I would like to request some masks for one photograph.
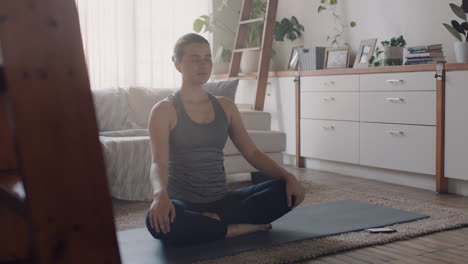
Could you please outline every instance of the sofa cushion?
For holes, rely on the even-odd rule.
[[[241,118],[247,130],[270,130],[271,128],[271,114],[267,112],[258,111],[250,110],[240,110],[240,112]]]
[[[129,115],[128,102],[128,96],[127,91],[121,88],[109,88],[107,89],[100,89],[92,90],[93,99],[95,107],[96,116],[98,124],[99,131],[106,131],[121,130],[130,129],[136,126],[128,120]]]
[[[266,153],[277,152],[283,152],[286,147],[286,137],[285,133],[276,131],[254,130],[248,130],[248,133],[257,147],[262,151]],[[235,155],[239,155],[240,153],[233,143],[229,137],[228,140],[223,151],[225,156]]]
[[[214,82],[210,82],[206,83],[203,87],[205,91],[215,96],[223,96],[235,101],[235,97],[238,85],[239,79],[235,79],[233,80],[220,81]]]
[[[175,89],[146,88],[140,87],[130,87],[129,90],[128,97],[130,112],[130,117],[131,121],[137,125],[137,128],[148,128],[148,121],[151,110],[156,103],[164,99],[168,96],[175,92]]]
[[[152,161],[151,156],[150,136],[99,136],[106,165],[106,171],[111,194],[113,197],[124,200],[141,200],[152,201],[152,188],[149,179],[149,175]],[[256,171],[241,155],[230,155],[224,157],[224,163],[226,174]],[[265,153],[281,164],[282,164],[282,156],[281,152],[276,152],[272,153]]]
[[[149,175],[151,164],[151,148],[148,136],[120,137],[111,137],[101,136],[99,137],[103,151],[110,191],[112,196],[119,199],[128,200],[151,200],[152,194],[152,188],[149,179]]]
[[[284,152],[286,145],[286,138],[285,133],[276,131],[254,130],[247,130],[249,135],[258,148],[262,151],[266,153],[275,152]],[[100,132],[99,136],[104,138],[106,142],[107,141],[119,142],[122,141],[131,141],[133,137],[140,140],[143,138],[147,138],[147,142],[149,145],[149,134],[148,129],[130,129],[132,130]],[[239,155],[240,153],[232,142],[229,137],[225,146],[223,152],[225,156],[235,155]]]

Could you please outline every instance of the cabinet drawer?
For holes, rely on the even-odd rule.
[[[359,122],[337,121],[332,121],[305,119],[301,119],[301,156],[305,157],[329,160],[352,163],[358,163],[359,159]]]
[[[364,165],[406,171],[427,174],[435,174],[436,129],[432,126],[393,125],[389,124],[360,123],[360,164]]]
[[[301,91],[359,91],[359,75],[332,75],[330,76],[311,76],[301,77]]]
[[[324,119],[333,119],[340,120],[359,121],[359,92],[301,92],[301,118]]]
[[[425,91],[421,92],[360,92],[360,121],[367,122],[381,122],[392,123],[409,124],[432,125],[436,124],[436,91]]]
[[[408,72],[404,73],[394,73],[372,74],[360,74],[360,91],[401,91],[424,90],[436,90],[436,82],[434,78],[434,72]]]

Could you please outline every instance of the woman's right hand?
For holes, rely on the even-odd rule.
[[[172,202],[169,198],[167,192],[162,192],[155,195],[152,203],[150,209],[149,215],[151,227],[158,233],[162,232],[165,234],[170,232],[170,224],[175,220],[176,214],[175,208]]]

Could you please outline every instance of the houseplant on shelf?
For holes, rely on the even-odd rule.
[[[398,37],[394,37],[389,40],[383,41],[381,42],[382,46],[383,56],[383,61],[385,66],[389,66],[402,65],[403,63],[403,50],[407,43],[406,42],[403,36],[404,35],[402,35]]]
[[[290,18],[292,19],[284,18],[280,21],[276,21],[275,28],[275,41],[282,42],[286,38],[293,41],[302,36],[302,32],[304,32],[304,26],[299,23],[298,19],[294,15]],[[220,18],[219,20],[213,12],[212,14],[201,16],[194,21],[193,28],[195,32],[199,33],[203,31],[206,32],[213,32],[218,29],[229,32],[234,37],[236,32],[222,22]],[[259,47],[261,44],[263,33],[263,22],[250,24],[247,33],[245,48],[255,47]],[[242,56],[241,65],[241,72],[256,72],[259,58],[259,51],[245,51]],[[250,17],[252,19],[264,16],[266,8],[266,2],[259,0],[255,0],[252,4],[252,9]],[[232,50],[222,45],[215,53],[215,62],[221,62],[219,61],[229,62],[232,55]],[[229,0],[223,0],[217,10],[221,11],[225,8],[229,7]],[[234,12],[238,13],[238,11],[230,9]],[[275,55],[275,51],[273,50],[272,54]]]
[[[382,49],[377,46],[374,52],[374,55],[370,57],[369,62],[370,65],[376,67],[383,65],[386,66],[394,66],[403,64],[403,50],[407,43],[402,34],[401,36],[397,37],[393,37],[389,40],[381,41]],[[379,57],[383,54],[383,58]]]
[[[445,27],[459,42],[454,42],[454,49],[456,60],[456,62],[460,63],[464,63],[468,62],[468,24],[467,20],[468,8],[468,0],[463,0],[462,6],[458,6],[455,4],[451,3],[450,6],[455,15],[462,19],[464,22],[460,23],[456,20],[452,20],[450,25],[443,23]]]

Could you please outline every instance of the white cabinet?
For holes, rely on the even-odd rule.
[[[311,76],[301,78],[301,91],[304,92],[331,91],[358,91],[359,87],[359,75],[334,75],[332,76]]]
[[[362,74],[331,76],[309,76],[301,78],[301,155],[307,158],[322,159],[425,174],[435,174],[436,112],[436,98],[434,72],[406,72],[404,73]]]
[[[435,90],[434,72],[405,72],[403,73],[393,73],[371,74],[364,74],[360,75],[360,91],[408,91],[417,90],[421,91],[428,90]]]
[[[445,119],[445,177],[464,180],[468,180],[468,94],[468,71],[452,71],[446,73],[446,96]]]
[[[301,156],[311,158],[344,162],[349,163],[359,163],[359,75],[342,75],[340,76],[313,76],[301,78]]]
[[[331,160],[350,163],[358,163],[359,155],[359,122],[335,121],[305,119],[301,119],[301,156],[320,159]]]
[[[360,164],[363,165],[427,174],[435,174],[435,126],[429,126],[402,125],[388,124],[365,123],[360,123]]]
[[[355,121],[359,120],[359,92],[302,92],[301,97],[301,118],[324,119],[342,120]]]
[[[436,91],[418,91],[416,92],[360,92],[360,102],[359,106],[360,110],[360,121],[369,122],[380,122],[405,124],[436,125]]]

